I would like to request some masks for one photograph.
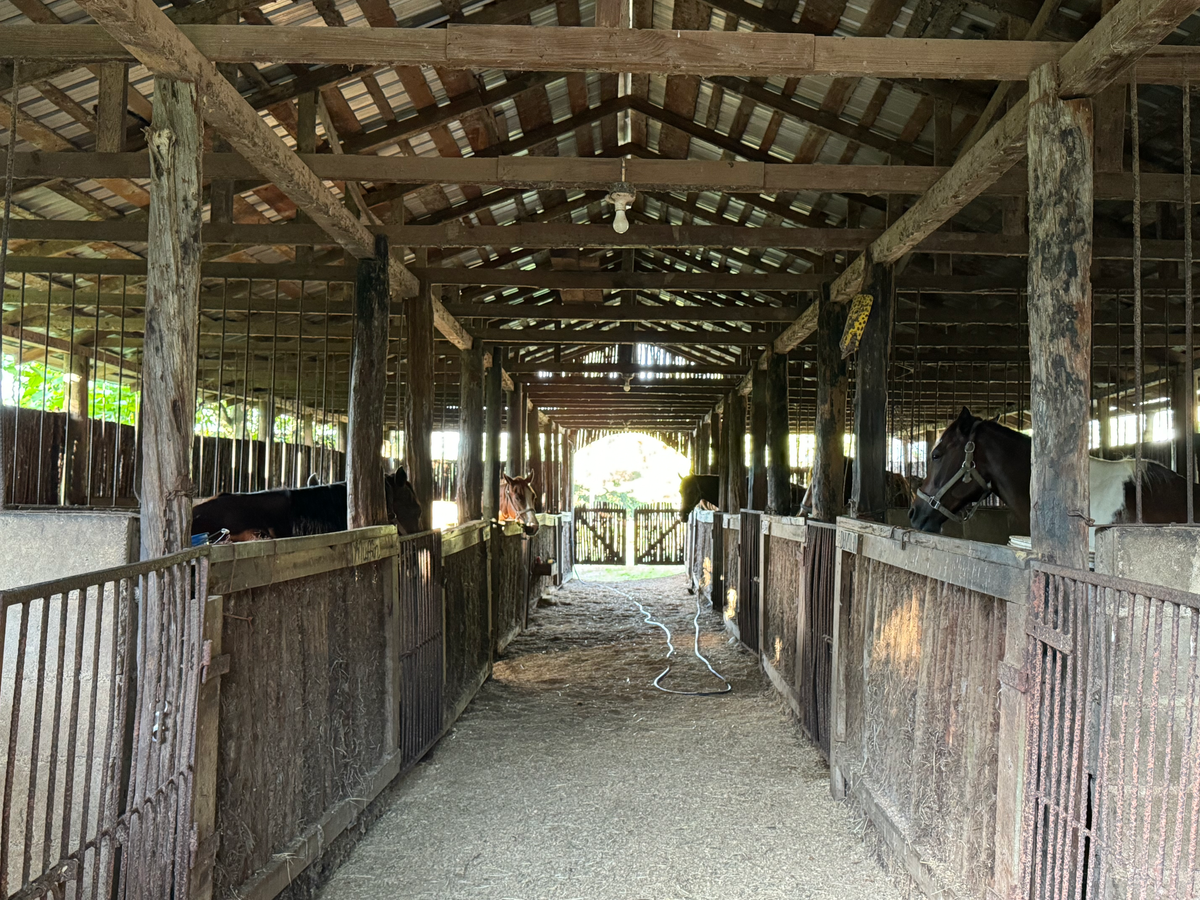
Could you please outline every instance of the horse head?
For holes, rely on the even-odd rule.
[[[393,475],[385,475],[385,496],[389,519],[397,528],[400,534],[415,534],[419,532],[422,507],[408,478],[405,470],[401,465]]]
[[[926,532],[939,533],[947,519],[963,520],[969,517],[983,500],[993,492],[993,481],[986,443],[979,440],[981,427],[986,422],[976,417],[964,405],[958,418],[944,431],[928,458],[926,477],[916,491],[908,514],[913,527]]]
[[[529,535],[535,534],[539,528],[536,512],[536,499],[532,486],[532,474],[514,478],[502,472],[502,479],[499,518],[499,522],[514,521],[520,522],[525,533]]]

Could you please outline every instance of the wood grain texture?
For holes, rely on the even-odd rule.
[[[1088,549],[1089,478],[1088,467],[1092,306],[1089,279],[1092,256],[1092,115],[1090,101],[1060,101],[1053,66],[1046,66],[1029,79],[1029,185],[1030,256],[1028,265],[1031,416],[1038,425],[1033,434],[1030,525],[1034,551],[1057,564],[1086,568]]]
[[[423,281],[417,296],[406,300],[405,318],[407,330],[407,372],[405,402],[405,460],[408,476],[422,508],[420,531],[431,528],[435,480],[432,459],[432,436],[434,424],[434,371],[435,367],[433,297],[431,286]]]
[[[842,513],[844,490],[844,440],[848,384],[847,365],[841,354],[839,345],[846,318],[846,306],[833,301],[825,290],[817,304],[819,313],[816,368],[817,376],[817,401],[815,431],[815,454],[812,484],[812,516],[821,521],[833,521]]]
[[[767,417],[766,440],[769,454],[767,476],[768,482],[766,511],[783,515],[792,515],[790,448],[789,443],[789,404],[788,357],[786,353],[772,353],[767,369],[762,374],[767,386]]]
[[[857,452],[853,475],[851,507],[857,517],[883,521],[887,510],[888,500],[886,465],[888,442],[888,372],[890,364],[895,297],[893,270],[891,266],[873,265],[868,280],[868,289],[874,299],[858,349],[855,367],[856,380],[854,426]]]
[[[461,368],[459,438],[459,465],[457,501],[460,523],[481,519],[484,477],[484,454],[483,450],[484,418],[484,374],[482,345],[478,344],[473,348],[460,351]]]
[[[388,520],[381,472],[380,451],[384,437],[384,406],[387,384],[387,355],[390,305],[390,281],[387,261],[388,245],[386,238],[377,238],[376,257],[358,260],[355,294],[355,309],[349,393],[349,424],[346,461],[348,518],[349,528],[357,528],[386,524]]]
[[[752,371],[752,385],[750,397],[750,425],[749,502],[750,508],[761,511],[766,509],[768,491],[766,462],[767,458],[767,426],[769,414],[769,389],[766,378],[768,372],[756,366]]]
[[[150,221],[142,377],[148,388],[143,394],[141,411],[142,467],[141,498],[141,558],[162,557],[190,545],[192,485],[190,469],[193,440],[201,245],[201,124],[196,85],[161,77],[155,77],[154,125],[147,140],[152,158]]]
[[[501,467],[500,452],[500,437],[504,401],[502,375],[506,357],[506,349],[502,344],[491,348],[491,363],[485,371],[485,476],[482,507],[484,518],[492,519],[497,516],[499,508],[499,487]]]
[[[1193,47],[1155,47],[1196,7],[1191,0],[1125,0],[1113,10],[1113,16],[1075,45],[1048,41],[984,41],[949,39],[815,36],[811,34],[577,27],[533,28],[527,26],[450,24],[446,29],[269,27],[252,29],[241,25],[172,25],[180,40],[160,41],[156,34],[162,26],[146,7],[133,13],[134,0],[84,0],[102,26],[0,25],[0,45],[13,55],[51,65],[53,74],[66,62],[139,61],[166,73],[176,64],[191,66],[195,61],[172,60],[171,51],[189,43],[200,56],[219,63],[404,66],[436,66],[451,69],[495,68],[518,71],[601,72],[677,75],[766,77],[807,75],[987,81],[1023,81],[1042,63],[1061,60],[1068,75],[1065,90],[1094,93],[1120,75],[1129,60],[1142,53],[1147,55],[1138,77],[1147,83],[1176,83],[1200,77],[1200,51]],[[120,20],[128,21],[130,30],[110,30]],[[143,41],[129,40],[138,28],[145,29]],[[39,81],[47,77],[40,68],[33,71]]]

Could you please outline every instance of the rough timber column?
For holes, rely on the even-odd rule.
[[[765,509],[767,502],[766,440],[768,412],[768,389],[766,379],[767,373],[756,366],[752,371],[752,383],[750,421],[750,508],[761,511]]]
[[[699,425],[696,438],[696,463],[694,474],[708,474],[709,468],[711,437],[711,417],[706,417]]]
[[[405,458],[407,473],[422,508],[420,527],[423,532],[431,527],[434,480],[432,457],[433,407],[435,396],[434,371],[435,361],[434,344],[433,287],[423,280],[417,295],[404,301],[407,327],[408,373],[405,406]],[[424,250],[417,252],[419,262],[424,264]]]
[[[791,468],[789,438],[789,415],[788,355],[784,353],[773,353],[768,362],[768,367],[764,374],[767,387],[767,413],[766,442],[769,451],[767,505],[767,511],[775,514],[788,515],[793,513],[791,495]]]
[[[1087,567],[1089,498],[1088,459],[1092,306],[1089,276],[1092,256],[1093,181],[1093,124],[1090,100],[1059,100],[1055,66],[1048,64],[1032,73],[1029,83],[1028,175],[1030,224],[1028,274],[1032,421],[1037,423],[1033,431],[1030,526],[1033,550],[1047,561],[1079,568]]]
[[[885,518],[887,505],[886,477],[888,392],[887,383],[895,292],[892,267],[872,265],[866,290],[873,295],[872,307],[857,351],[856,368],[855,416],[856,456],[853,472],[852,507],[856,516],[882,522]]]
[[[727,481],[727,494],[723,511],[732,514],[740,512],[747,502],[747,471],[745,453],[746,421],[746,399],[735,389],[727,396],[725,404],[725,469]]]
[[[843,512],[845,459],[844,455],[845,409],[848,386],[847,365],[841,356],[840,343],[846,320],[846,306],[831,302],[827,286],[822,290],[819,301],[817,341],[817,392],[815,456],[812,480],[812,516],[820,521],[833,521]]]
[[[526,434],[528,445],[528,469],[533,475],[533,490],[539,499],[544,498],[546,493],[546,480],[544,472],[540,441],[539,414],[536,406],[532,406],[528,409],[526,423]]]
[[[194,426],[201,245],[201,119],[195,85],[158,77],[154,78],[153,123],[147,142],[151,165],[147,280],[146,294],[142,413],[141,550],[142,559],[160,557],[190,545],[192,484],[190,473]]]
[[[376,237],[376,257],[359,260],[357,264],[351,369],[350,378],[346,461],[348,526],[356,528],[386,523],[387,517],[380,450],[383,440],[383,412],[386,389],[386,365],[390,303],[387,238]]]
[[[472,349],[460,351],[461,360],[460,412],[458,455],[458,486],[457,499],[459,522],[467,522],[481,519],[484,478],[483,441],[484,424],[483,349],[480,341],[475,341]]]
[[[497,518],[499,506],[500,458],[500,438],[503,402],[503,368],[505,364],[505,347],[496,344],[492,349],[492,363],[485,376],[485,476],[482,507],[484,519]]]
[[[506,473],[511,477],[516,478],[524,475],[524,442],[525,394],[524,385],[517,381],[509,395],[508,414],[508,457]]]

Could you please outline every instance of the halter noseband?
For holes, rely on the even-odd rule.
[[[984,479],[977,469],[973,458],[975,450],[974,436],[979,423],[972,427],[964,448],[964,460],[960,468],[934,495],[930,495],[919,487],[916,491],[917,496],[928,504],[932,509],[940,511],[945,517],[958,522],[964,522],[972,516],[980,505],[993,493],[993,486],[991,482]],[[943,505],[943,497],[960,481],[968,482],[973,481],[984,489],[984,493],[977,500],[970,503],[959,513],[953,512]]]

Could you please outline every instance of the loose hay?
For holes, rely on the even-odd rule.
[[[828,798],[828,771],[814,749],[798,735],[758,671],[753,656],[730,644],[712,612],[703,613],[701,649],[736,688],[721,698],[671,697],[648,686],[664,665],[662,633],[645,625],[625,598],[585,583],[573,583],[556,595],[557,605],[536,611],[528,633],[518,636],[458,725],[397,792],[395,802],[322,894],[325,900],[484,898],[633,900],[637,898],[797,898],[899,900],[901,895],[852,833],[845,807]],[[690,653],[693,602],[681,577],[621,585],[671,628],[681,652],[667,684],[678,689],[710,689],[720,685]]]

